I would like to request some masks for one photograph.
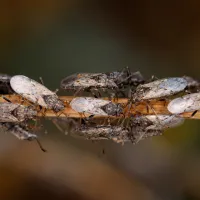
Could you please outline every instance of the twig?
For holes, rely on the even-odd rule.
[[[170,114],[168,110],[167,111],[167,106],[170,101],[168,100],[164,101],[158,100],[153,100],[147,103],[151,106],[152,109],[148,109],[146,103],[144,102],[140,102],[136,104],[138,105],[132,105],[132,109],[131,109],[129,114],[125,114],[126,117],[129,117],[131,113],[132,114],[139,114],[144,115],[155,114]],[[49,110],[45,111],[45,117],[64,117],[77,118],[84,117],[84,116],[79,115],[81,114],[77,112],[72,109],[69,104],[71,100],[76,97],[70,96],[60,96],[59,98],[63,100],[65,103],[65,109],[61,112],[57,113],[57,114],[51,110]],[[35,106],[35,108],[38,106],[34,105],[28,101],[23,99],[21,96],[17,95],[5,95],[3,96],[7,98],[13,103],[17,103],[25,105],[31,105]],[[193,112],[189,112],[180,114],[181,117],[193,119],[200,119],[200,111],[198,111],[195,115],[191,117],[192,113]],[[120,99],[111,100],[116,103],[120,103],[123,105],[127,105],[125,104],[129,101],[128,100],[127,98],[118,98]],[[40,117],[44,117],[44,115],[41,110],[38,109],[38,116]],[[0,102],[6,102],[6,101],[1,94],[0,98]],[[102,118],[106,116],[104,116],[95,116],[95,118]],[[126,113],[127,108],[124,108],[124,113]],[[86,117],[90,116],[89,114],[85,114],[85,117]],[[117,117],[113,116],[111,117],[115,118]],[[107,98],[101,98],[104,99],[109,99]],[[123,116],[118,116],[121,117],[125,117]]]

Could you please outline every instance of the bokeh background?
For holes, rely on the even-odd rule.
[[[46,86],[54,91],[58,87],[62,78],[76,72],[103,72],[120,70],[127,65],[133,71],[139,70],[147,79],[154,75],[159,78],[171,76],[179,76],[188,75],[200,79],[200,1],[196,0],[187,1],[131,0],[116,1],[106,0],[86,1],[74,0],[2,0],[0,8],[0,58],[1,73],[6,73],[11,75],[22,74],[37,80],[42,77]],[[109,141],[94,143],[90,141],[78,140],[62,133],[48,120],[43,120],[43,130],[38,133],[43,146],[48,149],[48,153],[42,153],[35,143],[19,141],[11,135],[0,133],[0,199],[14,200],[43,198],[60,200],[65,199],[89,200],[110,199],[116,200],[121,199],[127,200],[132,199],[145,200],[160,199],[173,200],[200,199],[200,122],[196,120],[187,120],[183,126],[166,131],[162,136],[143,141],[135,146],[128,144],[122,146]],[[66,91],[59,91],[59,95],[66,95]],[[101,153],[104,148],[105,154]]]

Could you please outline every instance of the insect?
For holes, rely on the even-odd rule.
[[[184,123],[184,119],[180,117],[172,115],[145,115],[147,116],[143,116],[133,117],[131,122],[132,132],[132,142],[136,144],[137,143],[141,140],[147,138],[154,136],[162,135],[163,131],[168,128],[171,128],[179,126],[183,124]]]
[[[99,96],[101,96],[99,90],[100,89],[104,91],[108,90],[109,89],[113,90],[113,89],[117,90],[125,86],[129,86],[131,85],[136,86],[144,82],[144,78],[142,76],[140,72],[130,72],[128,68],[125,69],[127,70],[106,73],[81,73],[73,74],[67,77],[62,80],[60,86],[62,89],[69,90],[77,90],[76,94],[83,90],[92,92],[96,97],[95,92],[96,91],[97,91]]]
[[[25,106],[23,105],[17,104],[6,102],[4,103],[0,103],[0,122],[21,122],[27,119],[32,119],[37,116],[37,112],[30,107]]]
[[[129,134],[129,130],[121,126],[102,125],[91,126],[83,125],[79,127],[76,130],[74,134],[78,134],[78,136],[88,140],[106,140],[110,139],[114,141],[119,143],[122,142],[130,141]]]
[[[188,94],[178,98],[173,99],[168,105],[167,107],[169,112],[171,112],[173,114],[179,114],[185,112],[191,112],[195,111],[200,110],[200,93],[191,93],[193,94]],[[191,115],[193,116],[195,113]]]
[[[137,102],[142,100],[146,100],[162,98],[168,96],[174,95],[180,92],[184,91],[188,84],[186,80],[184,78],[180,78],[177,77],[173,78],[166,78],[154,81],[146,84],[140,85],[136,88],[136,90],[132,92],[132,96],[133,102]]]
[[[9,132],[13,134],[15,136],[20,140],[24,140],[31,141],[36,140],[39,146],[42,151],[46,152],[46,151],[42,146],[38,139],[37,140],[37,135],[33,134],[29,132],[24,128],[18,124],[10,123],[0,123],[0,128],[4,131]]]
[[[12,88],[16,93],[21,95],[23,97],[34,103],[36,103],[45,108],[55,110],[53,111],[58,112],[64,109],[64,103],[60,100],[56,94],[48,89],[43,85],[25,76],[21,75],[16,75],[11,78],[10,83]]]
[[[80,113],[88,113],[94,115],[100,115],[104,116],[113,115],[121,115],[123,110],[121,104],[116,104],[111,102],[111,101],[100,99],[89,97],[76,97],[78,98],[74,98],[70,103],[71,108],[76,111]]]
[[[3,94],[13,94],[14,92],[11,87],[10,84],[10,82],[11,76],[10,76],[6,74],[0,74],[0,93]]]

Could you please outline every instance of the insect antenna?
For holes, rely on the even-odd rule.
[[[39,147],[43,152],[47,152],[47,150],[43,148],[43,147],[40,141],[36,138],[35,139]]]

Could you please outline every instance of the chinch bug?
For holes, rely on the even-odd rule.
[[[83,126],[78,127],[75,132],[74,134],[75,134],[82,138],[89,140],[106,140],[110,139],[118,143],[123,143],[129,141],[130,141],[129,134],[129,130],[124,128],[120,126],[103,125],[99,125],[93,126],[81,125]]]
[[[177,116],[171,115],[145,115],[147,116],[143,116],[133,117],[131,122],[132,134],[132,142],[134,143],[138,143],[140,140],[154,136],[162,135],[163,131],[168,128],[171,128],[179,126],[183,124],[184,120],[183,118]]]
[[[21,75],[16,75],[11,78],[10,83],[13,90],[18,94],[25,98],[34,103],[36,103],[45,108],[55,110],[53,111],[58,112],[64,109],[64,103],[60,100],[56,94],[48,89],[43,85],[25,76]]]
[[[116,104],[111,102],[111,101],[100,99],[89,97],[76,97],[78,98],[74,98],[70,103],[71,108],[77,112],[82,113],[88,113],[92,115],[99,115],[106,116],[110,115],[117,116],[121,114],[122,114],[123,110],[120,104]]]
[[[154,99],[162,98],[177,94],[178,93],[184,91],[187,86],[188,83],[187,82],[184,78],[180,78],[174,77],[176,78],[166,78],[157,80],[146,84],[140,85],[136,88],[136,90],[132,92],[131,99],[132,97],[133,102],[138,102],[138,101]]]
[[[123,93],[120,89],[125,87],[126,86],[137,86],[142,83],[144,83],[144,79],[141,74],[140,72],[130,72],[128,68],[125,69],[125,70],[113,72],[103,73],[81,73],[73,74],[65,78],[61,81],[60,87],[63,89],[76,91],[76,94],[80,92],[81,91],[89,91],[93,93],[95,97],[96,96],[95,92],[98,92],[98,96],[101,96],[99,90],[106,91],[110,89],[112,90],[116,90],[116,92],[121,93],[119,92]]]

